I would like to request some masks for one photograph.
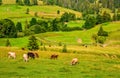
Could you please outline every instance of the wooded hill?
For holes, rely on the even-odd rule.
[[[98,11],[102,8],[108,8],[112,10],[115,10],[115,8],[120,8],[120,0],[43,0],[44,2],[45,3],[51,5],[55,5],[53,4],[57,5],[68,8],[73,9],[79,11],[91,13],[95,11],[97,12]]]
[[[78,11],[82,11],[87,10],[85,11],[90,11],[90,9],[96,11],[100,9],[101,8],[108,8],[114,10],[116,8],[120,8],[120,0],[4,0],[0,0],[0,5],[1,3],[6,4],[16,4],[14,3],[22,4],[26,4],[27,5],[32,4],[36,3],[34,4],[38,4],[42,3],[42,1],[45,3],[43,4],[53,5],[57,5],[68,8],[73,9]]]

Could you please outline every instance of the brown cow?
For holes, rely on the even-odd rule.
[[[56,54],[52,54],[51,57],[51,59],[57,59],[58,57],[58,55]]]
[[[39,55],[36,53],[32,52],[28,52],[27,54],[29,59],[30,56],[32,59],[35,59],[35,57],[39,58]]]

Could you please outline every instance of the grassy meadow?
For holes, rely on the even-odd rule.
[[[102,24],[104,29],[110,33],[110,36],[108,37],[107,44],[109,43],[113,45],[107,45],[109,46],[102,48],[104,47],[88,45],[88,47],[81,46],[76,42],[77,38],[82,38],[84,41],[84,43],[91,43],[91,36],[92,34],[97,32],[99,28],[99,26],[96,26],[95,28],[88,30],[81,31],[65,32],[49,32],[41,34],[37,34],[36,37],[41,40],[47,45],[43,46],[40,46],[40,48],[38,51],[34,51],[38,53],[40,57],[35,59],[36,60],[30,59],[27,63],[23,61],[22,54],[26,53],[28,52],[27,48],[26,50],[21,50],[21,47],[26,47],[28,43],[28,37],[18,38],[11,38],[10,40],[12,47],[4,47],[5,41],[7,39],[3,39],[5,38],[0,39],[1,46],[0,49],[0,78],[46,78],[119,78],[120,76],[119,74],[120,70],[120,58],[119,31],[120,28],[119,27],[120,22],[111,22],[113,23],[108,23]],[[7,53],[9,52],[10,51],[16,52],[17,58],[15,59],[8,59]],[[64,53],[62,52],[63,46],[58,46],[58,42],[62,42],[67,44],[67,53]],[[75,57],[77,57],[79,60],[79,64],[77,64],[73,66],[70,65],[71,59]],[[58,59],[55,60],[51,60],[50,58],[51,54],[55,54],[54,53],[59,55]],[[51,45],[51,47],[49,47],[48,42],[52,42],[50,43]],[[55,42],[52,45],[51,43]],[[117,45],[115,44],[116,42],[117,44]]]
[[[0,6],[0,15],[1,15],[0,19],[3,18],[12,18],[14,22],[14,19],[16,19],[20,20],[24,18],[27,18],[34,17],[34,13],[37,12],[38,14],[38,18],[53,18],[60,17],[64,12],[68,12],[75,13],[77,17],[81,17],[81,13],[79,12],[64,8],[57,6],[44,5],[40,6],[26,6],[12,5],[4,5]],[[28,7],[30,11],[29,14],[26,14],[26,10]],[[57,11],[60,10],[60,14],[57,14]]]
[[[29,51],[27,50],[22,51],[20,48],[16,47],[0,47],[0,78],[39,78],[78,78],[119,78],[120,76],[119,74],[120,70],[120,59],[119,61],[120,56],[119,47],[114,47],[116,48],[110,47],[105,47],[107,48],[100,47],[96,47],[90,46],[87,48],[86,48],[82,46],[68,46],[69,53],[62,53],[61,51],[62,47],[53,46],[51,47],[46,46],[47,50],[46,51],[42,50],[42,47],[40,47],[40,50],[36,51],[38,53],[40,57],[35,59],[36,60],[30,59],[29,62],[24,62],[22,56],[23,53],[27,53]],[[7,54],[8,51],[12,51],[16,52],[17,56],[17,58],[15,59],[8,59]],[[79,60],[79,64],[77,64],[73,66],[70,65],[71,59],[75,57],[77,57]],[[50,55],[55,53],[59,55],[58,59],[54,60],[52,60],[50,59]],[[116,58],[112,58],[112,55],[116,55],[118,57]],[[109,56],[109,57],[105,55],[108,54]],[[59,52],[58,50],[59,48]]]
[[[116,21],[118,22],[110,22],[98,25],[93,28],[88,30],[84,30],[67,32],[61,32],[63,31],[55,32],[48,32],[44,33],[36,34],[35,35],[40,42],[39,41],[40,49],[37,51],[33,51],[38,53],[40,57],[33,60],[34,59],[29,59],[29,62],[24,62],[22,56],[23,54],[28,52],[29,51],[27,48],[28,40],[29,36],[18,38],[8,38],[10,40],[11,46],[12,47],[5,47],[6,42],[7,38],[1,38],[0,39],[0,78],[119,78],[120,76],[120,47],[120,21]],[[70,12],[74,13],[78,16],[76,17],[81,17],[81,13],[71,10],[64,8],[63,8],[56,6],[45,5],[39,6],[28,6],[8,5],[4,5],[0,6],[0,19],[7,18],[11,19],[15,22],[20,21],[24,24],[24,23],[27,19],[28,21],[33,17],[35,12],[38,12],[38,16],[37,19],[46,18],[53,18],[58,17],[58,18],[65,12]],[[94,42],[93,41],[91,37],[92,35],[97,33],[101,25],[102,25],[104,30],[110,33],[105,43],[108,46],[104,47],[90,45]],[[79,21],[72,21],[68,22],[68,26],[71,27],[77,26],[81,27],[84,23],[85,21],[81,20]],[[16,52],[17,58],[15,59],[8,59],[8,54],[7,54],[9,51]],[[79,60],[79,64],[74,65],[74,66],[70,65],[71,61],[73,57],[77,57]],[[59,54],[58,59],[54,60],[50,59],[51,54]],[[78,39],[82,39],[82,44],[88,44],[88,47],[81,46],[77,41]],[[65,53],[62,52],[63,47],[63,43],[67,45],[67,52]],[[31,9],[30,10],[30,14],[25,14],[27,8]],[[46,44],[43,46],[41,46],[41,41]],[[57,10],[60,10],[60,14],[57,14]],[[62,44],[62,46],[58,46],[60,41]],[[21,50],[22,47],[25,47],[25,50]]]

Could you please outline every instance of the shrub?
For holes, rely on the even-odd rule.
[[[9,46],[11,46],[11,44],[9,40],[7,38],[6,43],[7,48]]]
[[[62,43],[60,42],[57,44],[60,46],[62,46]]]
[[[98,39],[98,43],[104,44],[106,40],[106,37],[102,36],[99,36]]]
[[[29,14],[29,8],[26,9],[26,14]]]
[[[65,53],[67,52],[67,47],[65,43],[62,50],[62,52],[66,52]]]

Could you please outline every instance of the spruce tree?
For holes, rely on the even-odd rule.
[[[29,8],[26,9],[26,14],[29,14]]]
[[[30,22],[30,26],[32,26],[36,24],[37,24],[37,22],[36,18],[32,18]]]
[[[35,36],[30,36],[29,38],[28,49],[31,50],[38,50],[39,48],[39,44],[38,46],[37,40]]]
[[[17,22],[16,27],[16,28],[18,32],[22,32],[22,26],[21,22]]]
[[[104,31],[102,26],[100,26],[100,30],[99,28],[97,35],[100,36],[108,36],[108,32]]]
[[[67,47],[65,43],[62,50],[62,52],[66,52],[65,53],[67,52]]]
[[[6,45],[7,47],[11,46],[9,39],[6,40]]]

